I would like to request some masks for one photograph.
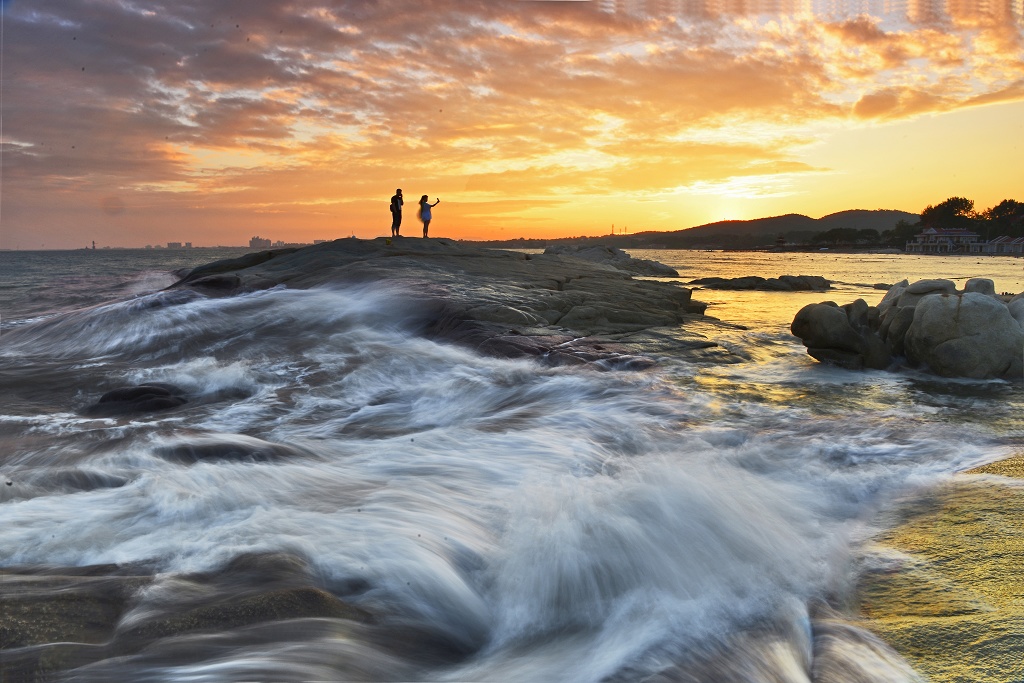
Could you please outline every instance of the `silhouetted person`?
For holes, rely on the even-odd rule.
[[[404,202],[401,189],[399,188],[391,199],[390,206],[390,210],[392,214],[392,225],[391,227],[392,237],[398,237],[402,220],[402,207]]]
[[[423,238],[427,238],[429,225],[432,219],[431,208],[439,203],[440,199],[434,202],[434,204],[428,204],[428,195],[423,195],[419,201],[420,207],[419,215],[423,223]]]

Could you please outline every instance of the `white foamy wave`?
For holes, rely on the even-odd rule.
[[[0,527],[0,563],[74,565],[142,562],[168,574],[216,570],[243,553],[289,551],[307,560],[318,583],[374,614],[383,625],[425,634],[474,657],[414,674],[432,680],[636,680],[719,651],[725,659],[805,675],[810,658],[809,606],[843,591],[848,551],[867,533],[874,514],[913,487],[924,486],[997,452],[978,415],[1012,415],[1015,407],[985,385],[954,385],[978,396],[946,395],[949,384],[919,386],[914,378],[835,370],[790,361],[798,352],[780,335],[766,335],[771,351],[743,365],[711,367],[672,362],[646,373],[611,373],[490,358],[416,336],[422,312],[398,307],[385,291],[275,289],[226,300],[166,293],[59,317],[4,336],[4,377],[19,382],[19,401],[8,404],[0,421],[12,453],[2,473],[11,478]],[[88,420],[70,413],[69,405],[86,405],[107,388],[150,382],[174,384],[190,398],[182,408],[133,417]],[[162,680],[254,669],[252,649],[217,655],[215,664],[161,668]],[[276,645],[265,650],[268,671],[292,660]],[[366,662],[387,660],[379,650],[360,652]],[[22,408],[45,399],[48,414]]]
[[[291,290],[276,288],[225,299],[207,299],[189,291],[175,290],[60,315],[13,330],[5,335],[0,350],[6,355],[19,354],[83,360],[99,357],[146,361],[169,357],[178,359],[196,354],[238,353],[243,347],[248,354],[263,355],[286,354],[294,344],[304,345],[308,340],[343,333],[355,327],[393,331],[404,330],[421,316],[413,304],[402,306],[391,305],[387,291],[348,290],[344,293],[332,290]]]

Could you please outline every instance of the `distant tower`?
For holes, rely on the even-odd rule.
[[[96,244],[94,240],[92,242],[92,249],[95,250],[96,248]]]

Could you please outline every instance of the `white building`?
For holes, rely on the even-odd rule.
[[[972,253],[989,254],[1024,254],[1024,237],[1013,238],[1006,236],[999,236],[987,242],[982,242],[972,246]]]
[[[946,229],[928,227],[917,235],[913,241],[907,242],[906,247],[906,253],[936,254],[943,253],[969,253],[976,252],[975,245],[979,244],[979,234],[965,229]]]

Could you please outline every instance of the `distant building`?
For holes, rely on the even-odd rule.
[[[182,244],[181,242],[168,242],[167,244],[167,248],[170,249],[181,249],[183,245]]]
[[[258,236],[255,236],[250,239],[249,244],[250,248],[269,248],[272,244],[271,240],[269,239],[262,238]]]
[[[972,253],[989,254],[1024,254],[1024,237],[1013,238],[1006,236],[999,236],[987,242],[978,243],[977,245],[972,245]]]
[[[906,242],[906,253],[934,254],[949,253],[969,253],[976,252],[975,245],[979,244],[979,234],[960,228],[954,229],[932,228],[930,226],[917,235],[913,241]]]
[[[184,244],[184,248],[189,249],[193,248],[193,246],[191,242],[185,242]]]

